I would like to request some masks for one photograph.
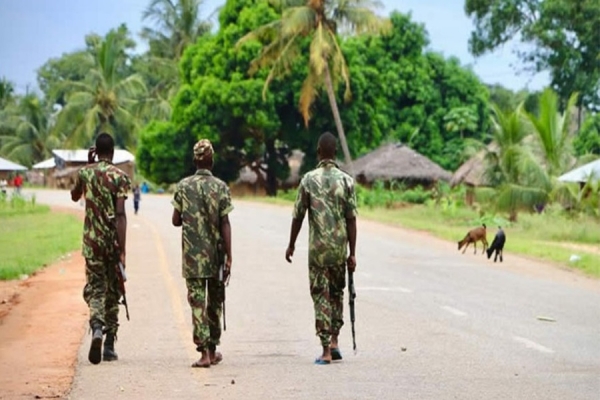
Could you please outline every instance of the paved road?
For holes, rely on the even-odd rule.
[[[405,231],[360,220],[357,283],[357,355],[352,354],[349,328],[342,331],[341,341],[345,362],[329,366],[316,366],[311,363],[319,351],[308,288],[305,226],[299,240],[293,265],[284,262],[291,209],[236,201],[233,216],[233,276],[228,290],[227,327],[222,344],[223,364],[205,371],[188,368],[197,355],[191,340],[191,320],[180,270],[180,232],[170,225],[171,209],[168,196],[143,196],[138,217],[130,211],[128,235],[128,289],[132,321],[123,320],[117,347],[121,361],[93,366],[86,361],[89,335],[83,341],[71,399],[238,399],[311,399],[325,396],[336,399],[600,399],[600,284],[571,273],[508,256],[501,267],[472,254],[459,255],[454,245]],[[66,192],[37,191],[39,201],[73,207]],[[557,322],[539,321],[538,316],[549,316]]]

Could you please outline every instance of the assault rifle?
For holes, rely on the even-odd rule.
[[[226,331],[226,287],[229,282],[229,272],[225,270],[226,255],[222,257],[222,261],[219,268],[219,279],[223,285],[223,311],[222,315],[223,319],[223,330]]]
[[[119,295],[122,296],[122,301],[119,303],[125,306],[127,320],[130,320],[127,301],[126,296],[125,283],[127,279],[124,265],[120,260],[116,268],[116,272],[119,284],[118,289]]]
[[[355,325],[355,303],[356,293],[355,289],[353,276],[353,272],[348,271],[348,279],[349,301],[349,306],[350,314],[351,326],[353,345],[353,349],[356,355]]]

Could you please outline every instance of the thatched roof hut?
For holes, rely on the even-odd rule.
[[[452,187],[456,186],[462,183],[468,186],[474,187],[485,186],[489,186],[485,179],[485,174],[486,164],[485,157],[487,152],[494,152],[498,150],[498,146],[494,143],[490,143],[487,147],[487,150],[482,150],[476,154],[459,167],[459,169],[454,173],[450,182]]]
[[[485,152],[481,151],[460,166],[458,170],[454,174],[450,182],[452,187],[459,185],[463,183],[469,186],[482,186],[483,184],[485,169],[485,160],[484,162]]]
[[[374,151],[359,158],[352,163],[352,168],[358,182],[365,185],[369,185],[377,181],[400,181],[414,185],[419,184],[428,186],[438,181],[450,181],[451,177],[450,173],[431,160],[411,149],[405,145],[397,143],[392,143],[381,146]]]

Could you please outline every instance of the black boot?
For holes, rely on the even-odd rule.
[[[96,324],[92,326],[92,339],[90,348],[88,356],[89,361],[93,364],[98,364],[101,362],[101,358],[103,333],[102,326]]]
[[[106,361],[114,361],[118,360],[118,356],[114,349],[114,344],[116,336],[114,334],[108,333],[107,334],[106,339],[104,343],[103,360]]]

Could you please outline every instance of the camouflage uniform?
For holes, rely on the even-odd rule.
[[[337,335],[343,325],[343,305],[348,239],[346,220],[356,217],[356,199],[353,179],[338,168],[337,164],[330,160],[324,160],[318,164],[316,169],[306,174],[301,181],[292,218],[302,220],[307,210],[309,214],[309,278],[311,295],[314,305],[317,333],[323,346],[329,346],[332,334]]]
[[[172,203],[175,209],[182,215],[182,274],[185,279],[188,292],[188,301],[192,309],[193,331],[193,339],[198,351],[213,349],[219,344],[221,333],[220,321],[224,291],[223,283],[219,279],[219,269],[223,261],[224,254],[220,247],[221,240],[220,225],[221,218],[229,214],[233,209],[228,186],[221,180],[213,176],[209,170],[200,169],[193,175],[184,179],[178,183]],[[212,154],[212,147],[208,141],[204,140],[197,143],[194,149],[195,159],[201,159],[202,155]]]
[[[117,243],[117,237],[115,207],[117,197],[126,199],[131,185],[129,177],[122,171],[107,161],[101,161],[95,164],[86,166],[79,170],[76,187],[84,193],[86,206],[83,239],[82,253],[86,261],[86,284],[83,292],[83,296],[90,310],[90,326],[97,324],[104,326],[106,333],[115,335],[118,328],[119,296],[116,269],[120,253]]]

